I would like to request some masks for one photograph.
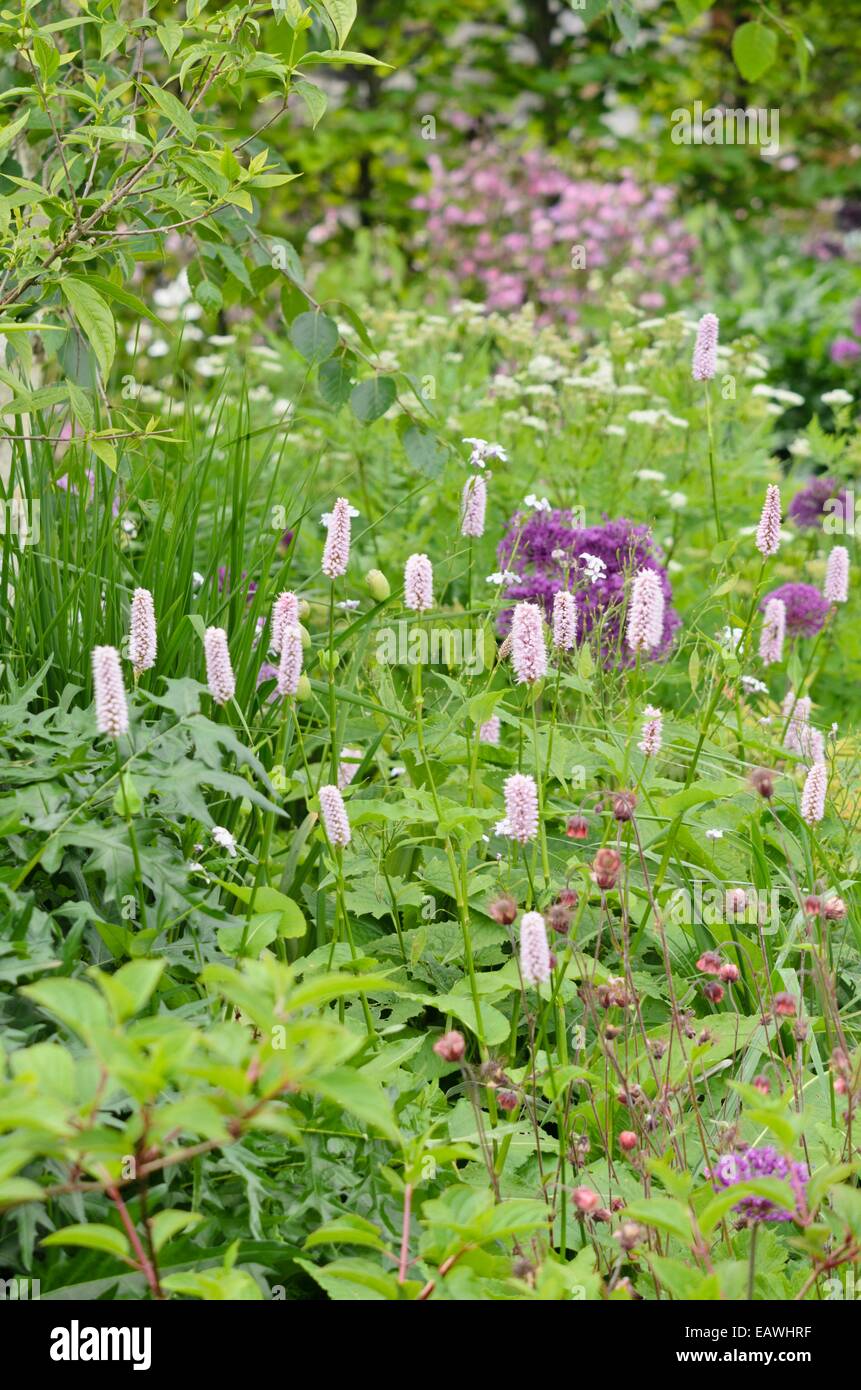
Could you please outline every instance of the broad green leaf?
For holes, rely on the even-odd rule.
[[[277,914],[279,918],[278,935],[285,938],[301,938],[305,933],[307,924],[304,914],[296,901],[272,886],[262,885],[255,888],[218,879],[219,886],[231,893],[246,905],[253,902],[255,912]]]
[[[113,317],[108,306],[97,289],[90,282],[74,277],[64,276],[60,282],[62,292],[68,302],[83,333],[92,347],[100,367],[103,378],[107,378],[115,355],[116,337]]]
[[[312,310],[300,314],[292,323],[290,333],[291,342],[302,357],[311,364],[320,363],[331,357],[339,342],[339,335],[337,327],[333,320],[320,311]]]
[[[197,127],[193,118],[185,106],[172,93],[154,86],[146,86],[145,90],[151,99],[179,132],[188,140],[193,143],[197,136]]]
[[[43,1238],[41,1242],[42,1246],[76,1246],[101,1251],[122,1258],[131,1259],[131,1248],[128,1238],[123,1232],[105,1224],[95,1223],[82,1223],[68,1226]]]
[[[354,1114],[363,1122],[377,1129],[395,1144],[400,1144],[400,1133],[390,1105],[380,1085],[361,1074],[346,1067],[339,1067],[322,1075],[309,1078],[305,1084],[306,1088],[333,1102]]]
[[[353,390],[350,397],[351,408],[357,419],[363,423],[370,423],[384,415],[396,399],[396,390],[394,380],[389,377],[375,377],[357,385]]]
[[[320,0],[321,7],[329,17],[335,30],[339,48],[342,49],[356,18],[357,10],[356,0]]]
[[[733,58],[740,73],[747,81],[756,82],[776,61],[778,49],[777,32],[756,20],[741,25],[734,33],[732,43]]]
[[[293,86],[293,90],[303,99],[311,118],[312,130],[316,127],[326,110],[327,106],[327,99],[324,92],[317,86],[303,79],[297,79]]]

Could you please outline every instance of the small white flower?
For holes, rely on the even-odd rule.
[[[822,394],[820,398],[824,404],[836,406],[849,404],[854,400],[854,396],[850,393],[842,389],[838,388]]]
[[[213,840],[221,847],[225,849],[230,857],[236,857],[237,852],[235,838],[226,828],[219,826],[214,826],[211,832]]]
[[[204,582],[204,577],[200,572],[194,571],[192,577],[193,589],[196,591],[200,589]]]
[[[662,472],[656,470],[646,469],[641,469],[636,471],[634,476],[642,481],[651,481],[662,482],[666,480],[666,475]]]
[[[496,586],[509,585],[520,581],[520,576],[514,572],[507,570],[495,572],[486,577],[486,582]]]
[[[551,558],[558,563],[562,563],[567,559],[566,552],[560,548],[556,548],[551,553]]]
[[[528,494],[524,500],[525,505],[531,508],[537,512],[547,513],[551,512],[552,508],[549,501],[546,497],[538,498],[536,494]]]
[[[588,552],[584,552],[581,557],[587,579],[593,584],[602,580],[606,574],[606,564],[601,557],[596,556]]]
[[[728,626],[723,628],[720,635],[721,645],[727,653],[731,654],[737,650],[744,633],[743,628],[731,628]]]
[[[344,600],[337,603],[336,607],[341,610],[348,611],[352,611],[360,607],[360,600]]]
[[[768,693],[768,686],[760,680],[749,675],[743,675],[741,678],[741,683],[749,693]]]
[[[503,818],[494,825],[494,834],[501,837],[510,837],[510,826],[507,818]]]
[[[674,510],[682,510],[687,504],[687,495],[681,492],[674,492],[669,494],[667,499],[669,507]]]
[[[608,425],[603,429],[603,433],[608,436],[614,436],[623,438],[627,436],[627,432],[624,427],[616,425]]]
[[[807,458],[811,456],[812,452],[812,448],[808,440],[802,437],[798,437],[788,445],[788,451],[793,457],[802,458]]]
[[[710,840],[715,841],[722,839],[724,834],[724,831],[720,829],[710,828],[705,831],[705,837]]]

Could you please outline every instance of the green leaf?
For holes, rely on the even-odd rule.
[[[368,1246],[383,1251],[386,1247],[380,1236],[379,1229],[372,1223],[357,1215],[345,1215],[344,1217],[329,1222],[317,1228],[305,1240],[303,1248],[307,1250],[323,1244],[348,1244]]]
[[[711,8],[712,0],[676,0],[676,4],[684,24],[690,26],[707,11]]]
[[[626,1205],[625,1215],[627,1219],[666,1231],[680,1239],[685,1245],[693,1246],[694,1239],[689,1212],[683,1204],[671,1198],[653,1194],[647,1201]]]
[[[10,145],[15,138],[26,126],[30,116],[29,108],[23,115],[0,130],[0,152]]]
[[[192,117],[182,102],[169,92],[154,86],[146,86],[145,91],[174,127],[190,142],[194,142],[197,136],[197,127]]]
[[[290,336],[293,346],[306,361],[312,364],[320,363],[331,357],[339,342],[339,335],[337,327],[333,320],[319,310],[313,310],[300,314],[291,325]]]
[[[95,1029],[107,1028],[109,1024],[108,1012],[104,1001],[97,991],[82,981],[68,978],[58,978],[40,981],[33,985],[22,987],[21,993],[31,999],[42,1008],[56,1016],[73,1031],[86,1040]]]
[[[348,357],[340,356],[322,363],[318,372],[318,388],[323,401],[334,410],[339,410],[349,398],[353,387],[353,376],[354,366]]]
[[[109,21],[102,26],[100,37],[100,57],[103,61],[123,43],[129,32],[127,25],[120,21]]]
[[[266,885],[259,885],[255,891],[253,887],[216,879],[220,887],[231,893],[246,905],[252,902],[256,913],[276,913],[279,917],[278,936],[285,938],[301,938],[305,934],[307,923],[301,908],[294,900],[276,888]]]
[[[338,46],[341,50],[356,19],[357,9],[356,0],[319,0],[320,5],[330,19],[337,35]]]
[[[400,1133],[390,1105],[381,1087],[368,1078],[346,1067],[338,1067],[323,1075],[310,1078],[305,1084],[307,1088],[349,1111],[361,1120],[377,1129],[395,1144],[400,1144]]]
[[[146,318],[166,333],[171,334],[172,328],[150,310],[142,300],[124,288],[115,284],[111,279],[89,272],[86,283],[104,296],[114,300],[132,311],[136,314]]]
[[[90,282],[74,277],[64,276],[60,282],[62,291],[70,306],[81,330],[94,350],[103,378],[107,378],[114,358],[116,347],[116,335],[113,317],[108,306],[97,289]]]
[[[181,25],[169,21],[156,27],[156,35],[168,58],[172,60],[183,39],[183,31]]]
[[[370,423],[384,415],[396,399],[396,389],[394,380],[389,377],[375,377],[357,385],[353,390],[350,397],[351,408],[357,419],[363,423]]]
[[[174,1236],[181,1231],[197,1225],[204,1219],[203,1214],[190,1211],[166,1210],[157,1213],[151,1220],[150,1225],[154,1247],[157,1252]]]
[[[326,63],[360,65],[391,69],[392,65],[381,61],[370,55],[357,52],[341,50],[308,51],[300,61],[303,65]]]
[[[313,130],[317,125],[327,109],[327,99],[323,91],[317,86],[303,79],[297,79],[294,84],[293,90],[298,93],[303,100],[311,118]]]
[[[733,36],[732,45],[733,58],[740,73],[748,81],[756,81],[771,67],[777,58],[778,44],[777,34],[770,28],[757,21],[753,21],[744,24],[737,28]]]
[[[401,441],[411,465],[420,472],[430,478],[435,478],[439,476],[448,458],[448,450],[431,432],[411,424],[402,432]]]
[[[128,1239],[124,1233],[108,1225],[97,1223],[73,1224],[42,1239],[41,1244],[45,1246],[76,1246],[101,1251],[121,1258],[130,1259],[131,1251]]]

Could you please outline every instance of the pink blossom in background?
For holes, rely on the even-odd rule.
[[[507,833],[513,839],[524,845],[535,838],[538,832],[539,819],[537,786],[533,777],[527,774],[516,773],[505,780],[504,789],[506,811]]]
[[[759,659],[766,665],[778,663],[782,660],[786,626],[786,606],[780,598],[770,598],[765,608],[759,647]]]
[[[105,645],[93,648],[92,663],[97,728],[99,732],[115,739],[128,732],[129,722],[127,704],[119,654],[115,648]]]
[[[527,912],[522,915],[520,931],[520,969],[525,984],[535,986],[545,983],[551,978],[551,962],[544,918],[537,912]]]
[[[511,661],[518,684],[531,684],[543,678],[547,670],[547,655],[544,637],[542,612],[538,605],[530,603],[520,603],[514,608],[511,630]]]
[[[756,535],[756,546],[765,559],[777,554],[780,544],[781,514],[781,500],[779,487],[774,484],[768,484],[766,494]]]

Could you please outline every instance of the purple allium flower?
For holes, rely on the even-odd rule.
[[[855,339],[845,336],[840,336],[833,341],[829,349],[829,356],[832,362],[839,364],[855,361],[861,354],[861,345]]]
[[[474,475],[467,479],[463,489],[461,508],[461,535],[468,538],[479,538],[484,534],[487,497],[487,489],[485,479],[480,475]]]
[[[810,768],[807,774],[801,798],[801,817],[809,825],[821,822],[825,813],[825,802],[828,778],[826,765],[822,762],[816,762]]]
[[[342,791],[351,784],[357,772],[363,756],[361,749],[344,747],[341,751],[341,758],[338,771],[338,788]]]
[[[277,680],[277,692],[280,697],[294,696],[297,692],[303,664],[302,634],[298,626],[293,623],[284,627],[280,634],[280,659]]]
[[[220,705],[228,703],[235,695],[235,677],[233,672],[225,629],[210,627],[205,630],[204,645],[208,686],[213,699]]]
[[[426,554],[413,554],[407,559],[404,575],[404,603],[407,608],[419,612],[423,612],[433,608],[433,575],[431,563]]]
[[[287,626],[293,626],[298,624],[298,600],[295,594],[284,590],[276,599],[273,605],[271,620],[271,632],[270,649],[275,655],[280,654],[283,632]]]
[[[800,529],[822,529],[823,519],[826,515],[832,515],[840,521],[844,520],[847,501],[846,489],[839,480],[829,477],[813,477],[793,498],[788,509],[788,518]]]
[[[331,785],[320,786],[318,794],[322,819],[326,835],[330,845],[334,847],[344,847],[351,842],[351,832],[348,817],[339,787]]]
[[[824,587],[824,596],[830,603],[844,603],[848,601],[849,570],[849,555],[846,547],[839,545],[833,548],[829,554]]]
[[[505,780],[504,789],[506,812],[507,834],[513,839],[523,844],[535,839],[538,832],[539,819],[537,786],[533,777],[527,774],[516,773]]]
[[[800,582],[784,584],[766,596],[760,603],[760,610],[764,612],[769,602],[778,598],[785,604],[785,626],[786,634],[791,637],[812,637],[817,635],[821,630],[829,610],[829,602],[821,592],[812,585]]]
[[[765,558],[776,555],[780,547],[781,505],[780,490],[776,484],[768,484],[766,494],[756,535],[756,547]]]
[[[327,535],[321,567],[324,574],[331,580],[343,576],[347,571],[350,553],[351,529],[351,511],[349,502],[340,496],[336,501],[327,523]]]
[[[544,918],[539,912],[527,912],[522,915],[520,930],[520,968],[525,984],[535,986],[545,983],[550,979],[551,971],[550,954]]]
[[[98,732],[116,738],[128,732],[129,722],[126,697],[119,654],[113,646],[103,645],[94,648],[92,654],[92,666],[94,686],[96,721]]]
[[[478,731],[479,741],[492,746],[498,746],[500,742],[501,727],[499,715],[492,715],[489,719],[481,724]]]
[[[146,670],[154,667],[157,651],[157,640],[156,623],[153,599],[151,592],[143,588],[135,588],[131,605],[129,655],[136,677]]]
[[[574,597],[568,590],[560,590],[554,595],[552,621],[553,644],[557,649],[568,651],[575,645],[577,630],[577,610]]]
[[[543,678],[547,670],[547,654],[545,644],[541,609],[534,603],[518,603],[514,610],[511,631],[511,661],[518,684],[531,684]]]
[[[573,592],[577,613],[577,643],[593,635],[605,666],[633,665],[632,655],[623,648],[622,627],[627,582],[632,575],[645,568],[655,570],[666,602],[660,645],[651,655],[656,659],[667,654],[681,620],[671,607],[672,589],[662,562],[663,554],[646,526],[638,526],[625,519],[609,520],[591,528],[576,527],[570,510],[554,510],[550,512],[515,512],[497,551],[501,570],[517,569],[522,576],[507,589],[508,599],[538,602],[551,622],[555,593],[566,588]],[[500,614],[500,629],[503,634],[510,628],[511,609]],[[591,566],[587,566],[585,556],[591,557]]]
[[[786,606],[780,598],[771,598],[766,602],[759,647],[759,659],[766,665],[779,663],[782,659],[786,625]]]
[[[699,320],[692,364],[692,376],[695,381],[709,381],[715,376],[717,369],[717,355],[719,320],[713,313],[707,313]]]
[[[796,1194],[796,1211],[778,1208],[767,1198],[749,1195],[741,1197],[735,1208],[748,1222],[771,1221],[790,1221],[806,1212],[806,1185],[809,1179],[809,1171],[805,1164],[787,1159],[772,1146],[749,1147],[743,1153],[722,1155],[709,1175],[717,1189],[728,1189],[736,1185],[759,1178],[776,1178],[788,1181]]]
[[[661,750],[663,733],[663,716],[660,709],[648,704],[644,709],[643,714],[644,721],[641,740],[638,746],[641,752],[648,757],[655,756]]]
[[[632,586],[626,633],[627,645],[632,652],[653,651],[661,642],[664,618],[664,597],[659,578],[654,570],[644,569],[635,576]]]

